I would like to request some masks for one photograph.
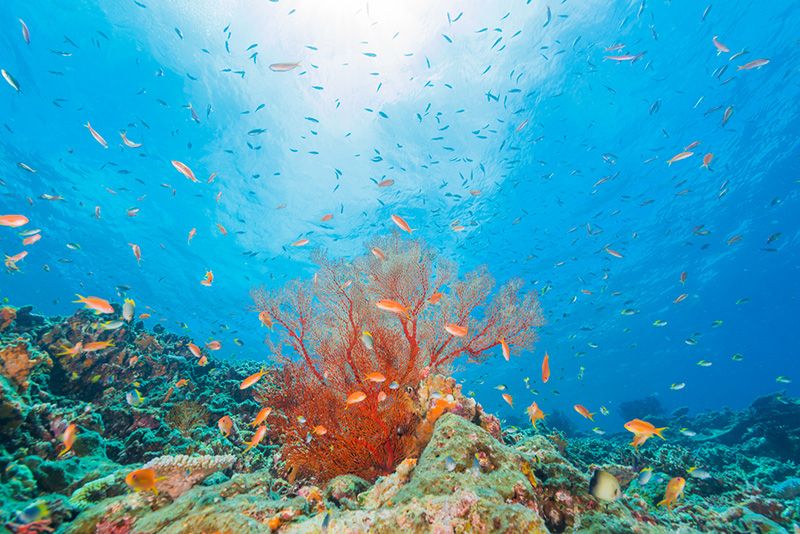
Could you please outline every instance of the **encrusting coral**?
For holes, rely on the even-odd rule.
[[[422,380],[433,372],[442,372],[461,355],[476,363],[487,358],[490,350],[517,351],[530,348],[543,321],[534,293],[521,294],[522,281],[514,280],[501,287],[490,302],[486,302],[494,283],[486,270],[477,270],[457,280],[454,266],[417,242],[401,240],[397,236],[373,242],[370,253],[349,262],[317,256],[319,268],[312,281],[295,282],[279,292],[253,291],[253,297],[262,322],[275,326],[278,341],[271,346],[282,366],[270,373],[259,395],[263,404],[277,411],[269,421],[272,437],[281,444],[281,456],[291,474],[323,481],[348,472],[371,480],[388,473],[405,458],[419,454],[431,430],[416,431],[431,409],[437,412],[427,423],[453,407],[445,395],[419,408],[418,389]],[[292,354],[284,354],[284,346],[290,347]]]

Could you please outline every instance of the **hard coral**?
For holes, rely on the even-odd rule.
[[[261,321],[277,327],[278,342],[271,346],[282,367],[271,372],[258,395],[262,403],[276,410],[271,426],[272,437],[283,444],[281,454],[291,474],[325,481],[347,472],[370,480],[390,472],[405,458],[417,454],[431,431],[416,432],[430,406],[420,413],[417,390],[421,380],[433,372],[443,372],[457,357],[466,356],[472,361],[483,361],[492,349],[498,351],[502,339],[516,350],[530,347],[543,320],[534,294],[520,295],[521,282],[513,281],[500,288],[492,302],[485,302],[494,284],[486,270],[478,270],[457,281],[454,267],[418,243],[395,237],[374,242],[373,253],[349,262],[317,258],[320,267],[312,282],[295,282],[281,292],[253,291],[253,296]],[[377,301],[392,300],[403,308],[394,313],[377,308]],[[344,401],[354,392],[362,392],[366,398],[351,407]],[[448,324],[467,329],[466,336],[454,336],[445,329]],[[292,354],[284,353],[285,346],[291,347]],[[480,308],[482,319],[473,317]]]
[[[7,306],[0,308],[0,332],[4,331],[14,320],[16,317],[16,311],[14,307]]]
[[[162,456],[152,460],[143,466],[144,470],[151,467],[159,478],[164,477],[157,484],[158,490],[167,494],[174,500],[213,473],[232,467],[236,461],[236,457],[232,455],[210,456],[212,455],[200,456],[174,455],[176,456]]]

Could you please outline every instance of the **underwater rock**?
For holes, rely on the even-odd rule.
[[[28,407],[21,396],[17,393],[16,388],[12,386],[10,382],[3,377],[0,377],[0,437],[9,437],[13,435],[18,427],[23,423],[28,411]]]
[[[0,374],[11,382],[18,390],[23,391],[29,387],[28,377],[32,370],[39,364],[48,360],[45,355],[43,355],[37,351],[31,351],[24,340],[20,340],[4,346],[0,348]]]
[[[358,506],[357,502],[357,498],[359,494],[367,490],[370,486],[369,482],[355,475],[341,475],[329,481],[326,488],[325,497],[338,506],[344,508],[354,509]]]

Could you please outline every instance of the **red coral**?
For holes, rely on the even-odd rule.
[[[282,455],[293,476],[314,477],[322,481],[347,472],[369,479],[391,472],[402,459],[418,453],[422,445],[414,434],[429,406],[420,406],[415,392],[420,380],[433,371],[441,372],[460,356],[467,355],[471,361],[481,361],[504,340],[517,352],[534,344],[535,330],[543,321],[534,295],[520,296],[521,281],[513,281],[500,288],[492,302],[485,302],[495,284],[485,269],[467,274],[462,280],[455,279],[455,267],[415,241],[404,241],[397,236],[374,243],[373,253],[349,262],[318,257],[319,269],[312,282],[294,282],[282,291],[269,293],[262,289],[252,292],[262,322],[275,324],[278,342],[271,345],[275,356],[284,365],[270,374],[266,387],[258,392],[263,403],[277,410],[271,421],[271,431],[282,444]],[[375,302],[386,299],[400,303],[408,313],[392,313],[378,309]],[[344,399],[357,390],[366,393],[365,401],[348,407]],[[467,336],[457,337],[444,330],[448,323],[468,328]],[[371,372],[384,375],[384,383],[365,379]],[[372,347],[362,338],[365,331],[371,332]]]
[[[116,520],[104,519],[97,523],[95,530],[96,534],[129,534],[132,530],[135,520],[133,517],[126,515]]]
[[[0,333],[4,330],[15,320],[16,316],[16,310],[12,307],[7,307],[0,308]]]
[[[23,524],[7,523],[6,526],[16,534],[39,534],[53,532],[54,530],[51,525],[51,518],[46,518],[40,520]]]

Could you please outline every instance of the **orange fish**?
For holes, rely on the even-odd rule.
[[[549,357],[548,353],[546,352],[543,359],[542,364],[542,382],[546,384],[550,376]]]
[[[83,346],[83,352],[92,352],[102,350],[113,346],[113,343],[110,341],[97,341],[88,343]]]
[[[259,313],[258,317],[263,326],[265,326],[269,328],[272,328],[273,324],[271,317],[268,311],[264,310]]]
[[[151,317],[151,314],[149,313],[142,313],[139,315],[139,319],[141,320],[145,320]]]
[[[384,401],[387,397],[387,395],[384,391],[380,391],[377,396],[377,400],[379,403]]]
[[[219,341],[214,340],[209,342],[205,345],[207,349],[213,351],[219,350],[223,347]]]
[[[28,223],[29,219],[22,215],[0,215],[0,226],[4,226],[14,228],[20,227]]]
[[[212,172],[209,176],[207,180],[207,184],[212,184],[215,180],[217,176],[217,174],[216,172]],[[218,196],[222,193],[221,192],[216,196],[220,197]]]
[[[266,419],[271,413],[272,409],[271,407],[263,407],[258,413],[254,421],[250,423],[250,426],[256,427],[263,423]]]
[[[158,495],[158,491],[156,487],[156,483],[162,480],[166,479],[166,477],[157,477],[154,469],[150,468],[144,468],[132,471],[126,476],[125,481],[130,487],[136,491],[151,491],[156,495]]]
[[[382,383],[386,381],[386,377],[382,374],[379,372],[374,372],[370,373],[365,376],[365,380],[377,383]]]
[[[703,157],[703,162],[701,168],[705,168],[710,170],[709,166],[714,157],[714,153],[708,153]]]
[[[266,372],[266,368],[262,368],[259,372],[253,374],[244,379],[240,384],[239,389],[242,390],[250,388],[254,385],[263,377]]]
[[[40,240],[42,236],[40,235],[42,234],[38,233],[33,235],[29,236],[24,239],[23,240],[23,246],[28,246],[33,244]]]
[[[206,366],[208,364],[208,360],[207,356],[203,355],[198,361],[198,365],[202,367]]]
[[[439,292],[434,292],[428,300],[429,304],[437,304],[441,299],[443,297],[443,293]]]
[[[684,151],[689,151],[699,145],[700,145],[700,141],[694,141],[688,145],[684,148]]]
[[[176,160],[171,160],[173,167],[190,180],[195,183],[199,183],[192,170],[188,166],[181,162]]]
[[[326,222],[331,220],[334,216],[334,215],[330,213],[326,213],[328,214],[323,215],[321,219],[320,218],[321,222]]]
[[[228,438],[232,432],[233,426],[233,421],[230,416],[226,415],[219,419],[217,423],[220,431],[223,437]]]
[[[351,405],[359,403],[365,400],[367,396],[364,392],[360,391],[355,391],[348,396],[346,400],[346,408]]]
[[[188,235],[187,244],[190,244],[193,238],[195,237],[196,233],[196,228],[192,228],[189,232]]]
[[[190,342],[189,344],[188,342],[188,347],[191,353],[197,358],[201,358],[203,355],[201,349],[195,344]]]
[[[129,243],[128,244],[131,248],[134,255],[137,261],[137,265],[141,263],[141,250],[139,244]]]
[[[90,123],[88,121],[85,125],[89,130],[93,138],[102,146],[107,149],[108,145],[106,141],[98,132],[94,130]]]
[[[579,404],[574,405],[575,412],[577,412],[584,417],[588,419],[593,421],[593,419],[594,413],[589,412],[589,410],[583,406]]]
[[[453,336],[458,337],[465,337],[468,333],[468,327],[450,323],[449,323],[444,326],[446,331]]]
[[[502,354],[505,360],[508,361],[510,360],[510,350],[509,346],[503,337],[500,340]]]
[[[73,357],[78,355],[82,352],[83,348],[82,342],[77,342],[72,348],[66,345],[62,345],[62,351],[56,355],[60,356],[64,355],[68,355]]]
[[[531,406],[529,406],[526,410],[531,420],[532,424],[535,430],[537,426],[537,421],[545,418],[545,414],[543,412],[538,406],[536,402],[533,402]]]
[[[248,447],[244,451],[245,454],[247,452],[258,445],[263,439],[266,433],[267,429],[266,425],[262,425],[257,428],[250,442],[247,442]]]
[[[668,483],[665,492],[664,499],[659,502],[656,506],[666,505],[670,509],[682,494],[686,483],[685,479],[681,477],[673,477]]]
[[[686,271],[682,271],[680,275],[680,282],[681,284],[685,284],[687,277],[688,276]]]
[[[403,306],[399,303],[393,300],[387,299],[383,299],[376,302],[376,307],[382,310],[397,314],[409,316],[407,308]]]
[[[614,257],[619,258],[623,258],[622,254],[606,246],[605,250],[608,254]]]
[[[394,184],[395,183],[393,179],[385,179],[377,183],[378,188],[379,187],[388,187]]]
[[[634,419],[624,424],[625,429],[635,434],[645,434],[651,436],[656,435],[662,439],[666,439],[661,434],[667,427],[656,428],[649,422],[638,419]]]
[[[209,287],[212,285],[214,278],[213,272],[209,270],[210,271],[206,271],[204,278],[202,279],[200,283],[205,286]]]
[[[216,225],[219,231],[222,235],[227,235],[228,233],[227,229],[221,224],[217,223]]]
[[[79,298],[73,303],[83,303],[86,309],[91,309],[97,314],[109,314],[114,313],[114,309],[107,300],[94,296],[84,297],[79,294],[75,295]]]
[[[405,220],[401,217],[397,215],[392,214],[391,219],[399,228],[408,233],[412,233],[413,231]]]
[[[630,445],[636,449],[640,446],[644,444],[652,435],[646,434],[634,434],[634,437]]]
[[[383,251],[379,248],[378,247],[374,247],[371,249],[371,253],[378,259],[382,261],[385,260],[385,255]]]
[[[76,436],[77,428],[75,424],[69,424],[62,435],[62,440],[64,447],[57,457],[59,458],[61,457],[71,450],[74,444]]]
[[[317,434],[315,435],[321,436],[327,434],[327,429],[325,426],[321,425],[317,425],[313,427],[312,433]]]
[[[180,388],[184,387],[188,385],[188,379],[184,378],[179,380],[175,383],[175,387]]]
[[[678,303],[682,302],[684,300],[688,297],[688,294],[687,293],[683,293],[674,299],[673,303],[677,304]]]
[[[684,151],[677,154],[671,158],[667,161],[668,165],[670,165],[678,161],[680,161],[688,158],[694,155],[694,153],[689,151]]]
[[[502,397],[507,404],[513,408],[513,398],[510,394],[504,393],[503,392]]]
[[[309,239],[303,238],[296,241],[291,244],[292,247],[300,247],[305,245],[309,243]]]

